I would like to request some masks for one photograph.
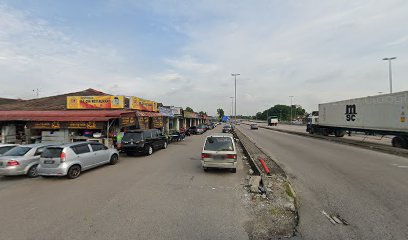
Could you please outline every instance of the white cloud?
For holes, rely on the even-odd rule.
[[[388,88],[388,68],[382,57],[393,56],[399,57],[394,63],[394,91],[407,90],[408,62],[408,41],[405,24],[408,20],[408,2],[404,0],[377,1],[373,0],[294,1],[266,0],[250,1],[149,1],[143,4],[139,1],[131,1],[127,4],[111,0],[106,10],[120,15],[120,11],[134,9],[153,16],[160,29],[175,33],[183,38],[183,46],[174,48],[173,53],[160,55],[152,61],[149,56],[136,56],[137,60],[130,61],[125,54],[109,43],[105,43],[96,39],[91,43],[79,39],[26,11],[13,9],[0,4],[0,83],[12,82],[17,84],[0,90],[0,94],[5,97],[22,97],[33,96],[31,89],[38,87],[45,94],[57,91],[66,92],[91,87],[117,94],[134,95],[157,100],[169,105],[191,106],[196,110],[203,110],[213,114],[220,106],[229,113],[234,87],[231,72],[238,72],[238,113],[253,114],[266,105],[289,104],[289,95],[295,95],[295,102],[311,111],[316,109],[318,103],[385,92]],[[161,36],[163,41],[167,41],[166,36]]]

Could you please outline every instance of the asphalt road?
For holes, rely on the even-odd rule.
[[[368,142],[386,145],[391,147],[392,143],[392,140],[393,136],[384,136],[376,135],[374,136],[370,135],[366,135],[362,133],[354,133],[354,131],[350,137],[346,134],[343,138],[351,140],[353,140],[361,142]],[[303,133],[306,133],[306,126],[304,125],[296,125],[282,124],[278,124],[278,126],[272,126],[269,128],[276,129],[285,130]],[[267,127],[267,123],[265,122],[259,122],[257,123],[259,126],[263,126]],[[245,122],[249,124],[251,122]]]
[[[263,129],[255,130],[250,130],[248,125],[240,125],[239,129],[253,140],[268,153],[285,169],[297,193],[300,207],[299,212],[300,219],[299,230],[303,239],[382,239],[408,239],[408,159],[400,157],[351,146]],[[338,214],[351,225],[334,225],[323,215],[322,211],[332,214]]]
[[[168,149],[155,152],[152,156],[122,157],[120,162],[114,166],[105,166],[85,172],[78,179],[72,180],[61,178],[46,178],[28,179],[24,177],[0,177],[0,240],[48,239],[169,239],[249,239],[244,227],[248,218],[247,211],[241,202],[244,189],[242,185],[245,177],[242,161],[236,174],[225,171],[212,171],[204,174],[200,162],[200,155],[204,136],[212,132],[218,132],[222,129],[218,127],[202,136],[187,137],[185,141],[168,145]]]

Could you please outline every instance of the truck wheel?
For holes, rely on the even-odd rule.
[[[340,130],[338,129],[334,131],[334,135],[337,137],[344,137],[345,133],[345,131],[344,130]]]
[[[408,144],[406,139],[405,138],[400,136],[397,136],[392,139],[392,145],[393,147],[402,148],[408,148]]]
[[[328,136],[329,134],[329,130],[325,128],[324,128],[321,130],[321,134],[324,136]]]

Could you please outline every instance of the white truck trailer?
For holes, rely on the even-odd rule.
[[[338,137],[343,137],[347,131],[354,132],[362,132],[367,134],[386,135],[393,135],[392,144],[395,147],[408,148],[408,91],[389,94],[386,94],[353,99],[329,103],[319,104],[319,111],[311,114],[308,118],[306,131],[312,134],[331,135]]]
[[[268,117],[268,126],[277,126],[279,121],[277,116],[272,116]]]

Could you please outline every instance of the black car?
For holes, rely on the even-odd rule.
[[[232,130],[232,126],[227,124],[227,125],[224,126],[222,130],[223,133],[230,133]]]
[[[132,130],[125,132],[122,141],[122,149],[126,154],[130,156],[138,153],[142,153],[147,155],[151,155],[154,150],[167,148],[168,141],[166,136],[159,130],[155,129],[149,129],[147,130]]]
[[[198,127],[196,126],[192,126],[187,130],[190,134],[194,135],[199,134]]]

